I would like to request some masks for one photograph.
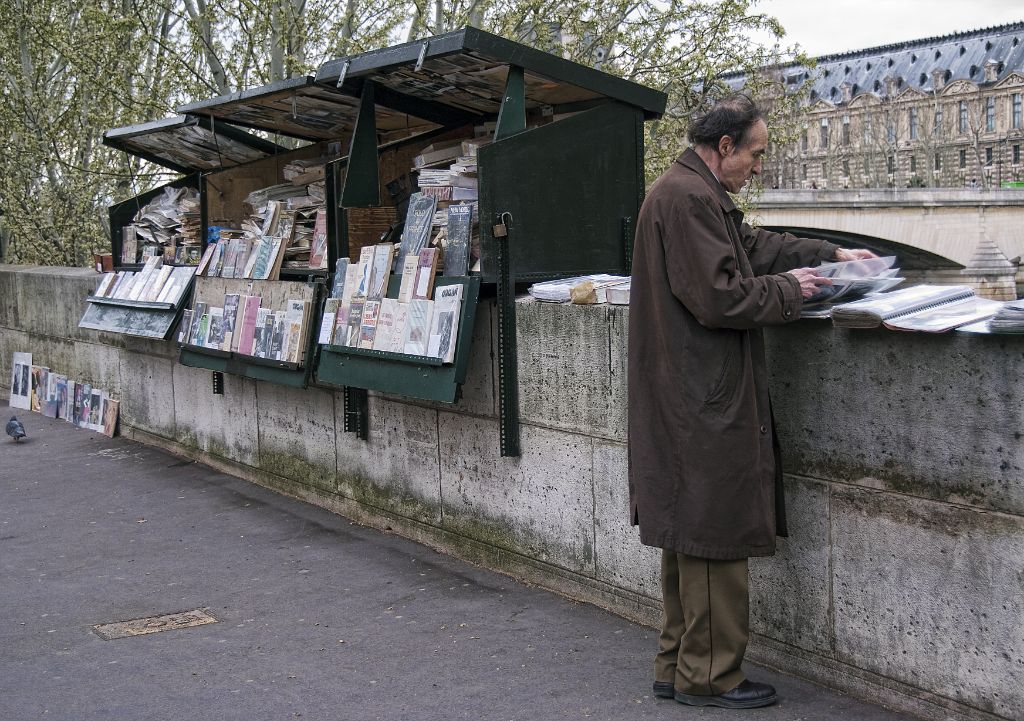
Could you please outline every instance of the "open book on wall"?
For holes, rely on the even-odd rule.
[[[993,315],[1001,307],[998,302],[976,297],[972,288],[967,286],[918,285],[839,306],[833,309],[831,316],[835,327],[858,328],[872,328],[883,325],[889,329],[934,332],[940,332]]]

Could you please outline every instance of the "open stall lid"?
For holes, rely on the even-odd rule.
[[[500,37],[469,26],[461,30],[383,49],[327,61],[317,72],[316,81],[358,95],[367,79],[375,82],[377,102],[396,109],[431,108],[437,118],[448,116],[448,126],[497,115],[502,104],[510,66],[524,69],[526,112],[571,112],[610,101],[616,101],[642,109],[647,120],[663,115],[667,100],[665,93]]]
[[[312,75],[280,81],[267,85],[181,106],[178,112],[207,116],[236,125],[277,133],[313,142],[328,140],[347,140],[351,138],[359,110],[360,96],[345,93],[329,86],[317,84]],[[384,137],[391,138],[413,135],[438,127],[429,120],[382,106],[376,106],[376,128]]]
[[[107,130],[102,137],[104,144],[163,166],[180,173],[190,173],[216,170],[257,160],[288,151],[276,144],[255,136],[244,130],[206,118],[193,115],[179,115],[152,122]]]

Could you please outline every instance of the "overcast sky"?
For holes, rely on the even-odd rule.
[[[1006,24],[1024,20],[1024,0],[758,0],[755,9],[778,18],[786,30],[785,44],[798,44],[809,55],[818,56]]]

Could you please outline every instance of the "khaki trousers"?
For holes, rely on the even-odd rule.
[[[748,559],[724,561],[704,559],[662,550],[662,588],[664,604],[664,621],[655,663],[655,681],[673,683],[676,691],[692,695],[719,695],[734,689],[745,677],[740,668],[743,660],[749,635]]]

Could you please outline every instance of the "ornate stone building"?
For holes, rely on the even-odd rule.
[[[807,91],[807,105],[798,122],[797,141],[770,149],[764,172],[764,183],[767,188],[998,187],[1024,180],[1024,22],[818,58],[814,70],[797,65],[770,69],[787,92]],[[742,75],[725,78],[735,88],[743,85]]]

